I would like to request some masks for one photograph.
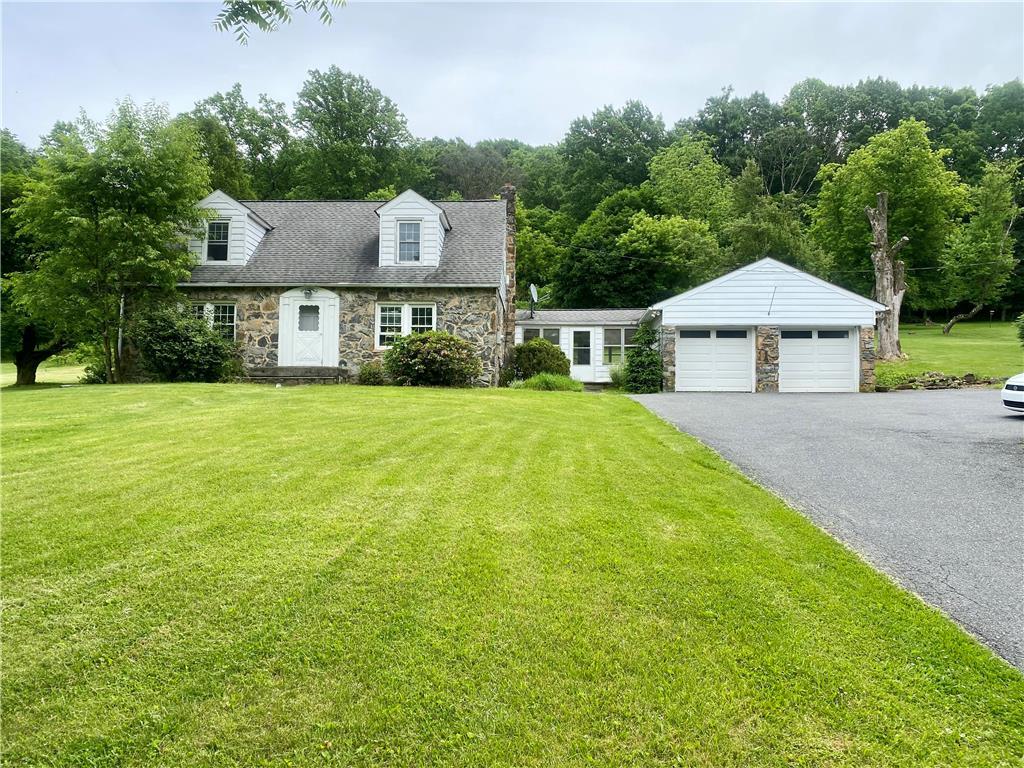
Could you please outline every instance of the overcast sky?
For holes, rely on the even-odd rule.
[[[290,105],[308,70],[333,65],[363,75],[399,104],[416,136],[479,138],[514,137],[534,144],[558,141],[574,117],[637,97],[670,123],[696,112],[707,98],[731,84],[739,95],[760,89],[776,100],[801,78],[816,77],[836,84],[879,75],[909,84],[983,87],[1022,76],[1024,61],[1024,3],[954,4],[548,4],[532,3],[442,4],[352,3],[337,11],[334,26],[324,27],[306,17],[271,35],[255,32],[247,48],[210,26],[219,5],[206,3],[86,4],[2,3],[3,124],[31,145],[59,119],[73,119],[81,107],[97,119],[106,115],[118,97],[166,102],[174,112],[190,109],[195,101],[240,82],[251,101],[262,91]]]

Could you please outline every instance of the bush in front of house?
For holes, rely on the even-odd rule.
[[[132,324],[129,333],[131,344],[139,351],[141,368],[155,380],[170,382],[213,382],[227,379],[241,374],[241,364],[237,343],[225,338],[203,319],[196,317],[183,306],[165,305],[145,310]]]
[[[507,370],[511,370],[511,378],[524,381],[538,374],[547,373],[564,376],[568,376],[570,371],[570,362],[559,347],[544,339],[535,338],[520,344],[515,345],[510,356]]]
[[[378,360],[373,360],[365,364],[360,367],[357,376],[357,383],[366,386],[381,386],[387,384],[387,375],[384,369],[382,362]]]
[[[482,376],[482,364],[472,345],[467,341],[447,332],[437,331],[428,331],[423,333],[417,333],[397,339],[384,355],[384,370],[393,382],[400,385],[425,386],[470,387]]]
[[[609,368],[609,376],[612,389],[621,390],[625,390],[625,370],[623,365],[614,365]]]
[[[1018,338],[1022,346],[1024,346],[1024,312],[1015,321],[1017,329]]]
[[[572,379],[568,376],[549,373],[539,373],[525,380],[518,380],[511,383],[510,388],[543,391],[565,391],[582,392],[584,388],[583,383]]]
[[[650,324],[645,323],[638,327],[633,337],[633,342],[636,346],[627,352],[624,370],[624,389],[632,393],[653,393],[661,390],[662,384],[663,363],[660,352],[656,347],[658,340],[658,334]]]

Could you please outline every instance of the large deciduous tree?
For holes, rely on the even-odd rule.
[[[714,159],[708,138],[701,135],[684,135],[670,146],[658,152],[650,162],[650,180],[655,198],[666,213],[707,222],[713,232],[719,232],[732,215],[732,198],[731,181],[727,170]]]
[[[864,294],[874,289],[877,300],[887,303],[879,292],[880,264],[884,266],[888,257],[878,261],[878,254],[896,255],[890,250],[905,237],[909,241],[898,247],[909,304],[922,308],[942,306],[947,299],[938,263],[948,234],[966,207],[967,189],[943,163],[948,151],[931,149],[925,123],[907,119],[895,129],[873,136],[865,146],[853,152],[845,164],[825,166],[821,172],[821,188],[813,215],[812,233],[834,260],[834,280]],[[878,201],[878,193],[886,193],[884,223],[891,246],[880,241],[882,219]],[[898,316],[891,317],[897,331],[895,342],[898,351]],[[887,345],[883,354],[898,354]],[[870,220],[866,209],[878,211]],[[893,262],[894,272],[900,268]]]
[[[246,45],[250,35],[250,27],[266,32],[276,31],[281,25],[290,23],[295,13],[315,13],[321,22],[330,25],[333,20],[333,10],[344,4],[344,0],[223,0],[221,9],[214,21],[214,26],[219,30],[233,33],[240,44]]]
[[[34,269],[11,277],[14,301],[32,317],[44,319],[61,339],[94,343],[102,346],[107,382],[123,381],[125,367],[116,339],[132,309],[153,296],[173,292],[177,283],[186,277],[192,260],[186,248],[187,238],[201,236],[204,216],[196,204],[209,190],[209,170],[200,153],[198,136],[186,122],[170,121],[165,109],[150,105],[140,109],[129,101],[121,102],[105,124],[94,124],[83,117],[74,130],[65,131],[47,145],[13,210],[19,234],[32,242]]]
[[[566,209],[580,221],[587,217],[603,199],[624,188],[639,186],[647,177],[648,164],[657,151],[667,143],[663,120],[638,101],[628,101],[621,110],[610,106],[602,108],[589,117],[580,117],[573,121],[561,146],[566,168]]]
[[[393,102],[362,77],[345,72],[333,65],[326,71],[312,70],[299,93],[294,112],[295,124],[302,134],[304,144],[296,192],[300,196],[319,199],[361,199],[370,191],[392,184],[404,175],[405,150],[412,141],[404,116]]]
[[[972,306],[968,312],[956,314],[944,325],[943,333],[948,334],[957,322],[974,318],[984,305],[1000,300],[1017,263],[1013,250],[1012,227],[1021,209],[1013,197],[1013,179],[1019,162],[1015,161],[1001,165],[989,164],[978,186],[971,190],[971,215],[968,221],[951,232],[942,257],[942,273],[947,282],[951,303],[969,302]]]

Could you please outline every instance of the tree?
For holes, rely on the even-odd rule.
[[[542,206],[532,209],[527,209],[520,199],[517,203],[517,244],[516,273],[517,299],[524,300],[529,297],[529,284],[545,286],[552,282],[557,267],[567,252],[566,244],[569,238],[555,239],[559,236],[550,233],[549,228],[557,233],[557,224],[551,220],[559,215]]]
[[[948,334],[957,322],[973,319],[985,304],[991,304],[1000,299],[1017,263],[1013,253],[1012,227],[1021,209],[1013,198],[1013,179],[1017,169],[1018,161],[1001,165],[989,164],[979,185],[971,190],[971,206],[973,213],[968,222],[952,231],[942,257],[943,273],[948,283],[952,303],[969,302],[973,305],[969,312],[956,314],[944,326],[943,333]]]
[[[304,136],[296,192],[303,197],[331,199],[361,199],[370,191],[393,183],[403,175],[404,148],[412,142],[405,118],[394,103],[362,77],[341,71],[333,65],[325,72],[311,70],[299,93],[294,112],[295,123]]]
[[[670,146],[658,152],[650,162],[650,180],[655,198],[662,209],[669,213],[687,218],[706,221],[713,232],[719,232],[732,214],[731,182],[727,170],[714,159],[708,137],[698,135],[684,135]]]
[[[661,213],[649,188],[625,188],[604,199],[579,227],[573,236],[565,253],[556,267],[553,282],[553,292],[556,303],[568,307],[605,307],[646,306],[649,302],[647,274],[659,267],[648,262],[628,259],[619,247],[618,238],[629,230],[634,216],[642,211],[655,215]]]
[[[652,156],[666,143],[665,126],[660,116],[654,116],[647,107],[638,101],[628,101],[620,111],[609,105],[597,111],[590,117],[581,117],[573,121],[561,147],[566,169],[566,208],[579,221],[585,219],[601,200],[624,188],[639,186],[647,177],[647,168]]]
[[[0,256],[3,272],[0,329],[3,353],[12,357],[16,366],[16,384],[21,385],[35,384],[37,368],[42,362],[65,349],[67,345],[42,319],[32,317],[15,301],[11,280],[35,267],[30,257],[33,249],[31,240],[19,234],[13,220],[13,204],[23,193],[36,158],[13,134],[6,130],[0,131],[0,155],[3,165],[0,181]]]
[[[218,30],[234,33],[237,41],[244,46],[248,43],[250,25],[263,32],[273,32],[283,24],[290,23],[295,12],[306,13],[316,13],[322,23],[330,25],[333,20],[333,9],[345,4],[343,0],[223,0],[222,9],[215,18],[214,25]]]
[[[215,94],[197,103],[191,114],[195,119],[212,118],[222,124],[244,160],[247,171],[252,181],[256,197],[261,199],[284,198],[290,193],[295,183],[295,175],[298,159],[297,145],[292,135],[291,119],[284,104],[271,99],[264,94],[259,96],[257,105],[250,105],[242,94],[241,85],[236,83],[228,92]]]
[[[653,216],[642,210],[631,218],[629,229],[617,238],[616,250],[628,266],[623,272],[619,288],[624,294],[621,303],[633,306],[645,306],[718,276],[721,262],[718,244],[707,222],[670,215]]]
[[[888,232],[888,192],[878,192],[876,208],[866,207],[865,212],[870,224],[873,235],[871,258],[874,265],[875,281],[874,296],[887,308],[877,320],[878,346],[878,356],[884,360],[897,360],[903,357],[899,339],[899,319],[902,303],[907,289],[905,261],[896,258],[898,253],[911,241],[905,234],[896,243],[890,244]]]
[[[821,187],[816,205],[812,212],[812,234],[834,260],[834,281],[864,294],[878,281],[877,265],[868,259],[870,254],[879,252],[878,228],[864,214],[875,203],[879,192],[887,193],[886,231],[908,239],[900,254],[907,268],[904,274],[911,303],[920,308],[943,306],[947,298],[942,276],[938,271],[940,254],[955,220],[965,209],[968,194],[955,173],[947,170],[944,163],[948,150],[932,150],[928,140],[927,127],[920,121],[906,120],[895,129],[872,137],[865,146],[853,152],[845,164],[825,166],[820,173]]]
[[[219,189],[237,200],[253,199],[256,195],[251,175],[247,169],[245,160],[223,124],[213,115],[187,116],[180,118],[191,122],[199,141],[200,152],[210,169],[210,184],[213,189]]]
[[[720,268],[722,274],[767,256],[773,257],[823,277],[829,274],[831,263],[827,255],[811,238],[803,221],[798,197],[795,193],[768,195],[765,190],[765,184],[755,163],[752,159],[732,185],[732,207],[734,217],[725,224],[722,231],[722,240],[727,246]]]
[[[19,234],[32,240],[35,269],[14,275],[10,280],[15,302],[33,318],[44,318],[61,340],[94,342],[102,346],[107,382],[124,380],[123,356],[116,342],[130,312],[155,295],[167,295],[187,276],[192,259],[185,246],[189,237],[201,237],[205,217],[196,204],[209,189],[209,171],[200,154],[198,137],[187,123],[169,120],[166,110],[150,105],[141,109],[124,100],[103,126],[81,118],[76,129],[61,136],[47,146],[13,211]]]

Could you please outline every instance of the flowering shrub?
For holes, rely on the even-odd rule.
[[[391,380],[400,385],[466,387],[471,386],[482,376],[482,364],[473,347],[470,343],[450,333],[437,331],[429,331],[399,338],[384,355],[384,368]]]

